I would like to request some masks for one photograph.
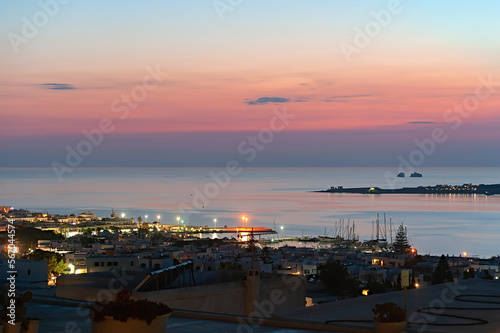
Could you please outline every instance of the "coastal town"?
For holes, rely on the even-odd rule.
[[[497,284],[500,276],[500,256],[484,258],[466,253],[436,255],[422,254],[410,243],[406,226],[394,224],[383,215],[373,222],[371,239],[362,241],[356,232],[354,221],[342,219],[335,223],[334,234],[314,237],[285,237],[282,228],[271,228],[251,225],[247,216],[238,217],[239,227],[223,226],[214,218],[209,225],[195,226],[182,216],[177,216],[171,224],[165,224],[160,215],[131,218],[110,208],[108,216],[100,216],[90,211],[66,215],[0,206],[0,236],[2,251],[0,262],[2,278],[21,292],[33,292],[37,301],[52,307],[63,303],[60,310],[72,318],[75,307],[83,307],[85,312],[91,311],[93,302],[110,301],[121,289],[130,291],[134,297],[165,304],[172,308],[175,322],[192,311],[221,316],[236,316],[240,318],[262,318],[283,328],[338,329],[352,320],[347,319],[362,304],[369,319],[370,308],[382,300],[392,300],[400,304],[403,290],[417,299],[428,298],[431,303],[437,293],[436,288],[449,288],[450,282],[481,293]],[[48,317],[49,322],[39,324],[42,328],[63,325],[67,322],[32,304],[31,314]],[[360,332],[371,332],[371,320],[353,320]],[[419,317],[421,304],[410,303],[407,313]],[[74,317],[82,332],[91,332],[89,323]],[[440,322],[441,318],[407,319],[415,323]],[[311,315],[317,317],[315,324],[305,323]],[[210,326],[222,325],[217,318]],[[280,301],[275,300],[277,294],[281,295]],[[416,326],[415,333],[424,326]]]
[[[179,292],[185,287],[200,287],[210,280],[212,286],[216,281],[234,282],[246,280],[250,271],[270,276],[286,274],[298,278],[301,291],[294,293],[295,301],[287,303],[290,307],[282,310],[290,310],[355,297],[401,290],[401,272],[407,270],[410,276],[410,288],[426,288],[435,283],[437,267],[441,266],[443,258],[452,275],[451,280],[476,279],[500,279],[500,257],[480,258],[463,253],[443,256],[419,254],[417,249],[411,247],[406,238],[406,229],[400,226],[392,243],[380,238],[364,242],[354,237],[281,239],[279,233],[269,228],[244,226],[239,228],[196,226],[187,225],[179,216],[177,225],[162,224],[156,220],[146,222],[146,218],[128,218],[111,210],[109,217],[100,217],[91,212],[63,215],[35,212],[2,205],[0,216],[2,228],[3,258],[7,258],[7,252],[16,254],[17,275],[16,282],[18,287],[31,288],[53,288],[56,296],[77,299],[82,296],[78,285],[86,285],[100,276],[104,278],[113,271],[125,270],[147,285],[152,273],[163,274],[174,271],[174,275],[166,278],[161,287],[155,288],[164,290],[175,289]],[[327,273],[333,269],[346,273],[336,285],[329,285]],[[179,299],[179,308],[186,310],[203,310],[203,306]],[[15,243],[9,245],[7,238],[9,224],[14,224],[16,231]],[[2,275],[7,274],[7,260],[1,260]],[[234,271],[234,275],[221,277],[220,271]],[[241,307],[237,314],[248,314],[248,308]],[[228,309],[221,309],[220,313],[227,313]],[[93,292],[86,290],[85,297]]]
[[[2,253],[0,261],[2,278],[21,292],[34,294],[40,305],[32,305],[31,314],[48,317],[49,322],[41,322],[40,327],[54,327],[67,324],[67,320],[44,311],[43,304],[51,304],[71,318],[76,306],[92,312],[92,302],[109,301],[120,290],[129,290],[134,297],[167,305],[174,310],[173,320],[180,320],[193,311],[221,316],[236,316],[241,319],[228,330],[240,329],[244,318],[257,318],[273,321],[267,324],[291,329],[304,328],[313,330],[329,328],[337,330],[359,306],[372,307],[382,297],[400,303],[402,289],[410,295],[435,297],[435,287],[464,282],[469,290],[489,288],[500,276],[500,257],[482,258],[465,253],[442,255],[420,254],[408,241],[406,228],[401,224],[393,237],[382,229],[378,219],[376,238],[362,242],[354,232],[354,224],[340,220],[336,229],[345,230],[334,237],[319,236],[315,237],[287,238],[272,228],[249,226],[247,217],[241,217],[242,227],[217,226],[217,221],[213,220],[213,226],[192,226],[179,215],[175,224],[160,224],[160,215],[152,220],[148,217],[129,218],[111,209],[109,216],[101,217],[89,211],[78,214],[61,215],[0,206]],[[77,317],[79,332],[91,332],[89,322]],[[371,323],[356,321],[357,332],[371,332]],[[313,324],[304,322],[311,314],[320,321]],[[331,321],[332,311],[337,312],[341,319]],[[218,316],[210,325],[232,325],[220,323]],[[418,305],[414,304],[413,316],[418,316]]]

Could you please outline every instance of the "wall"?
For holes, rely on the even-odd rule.
[[[266,275],[262,277],[259,272],[257,276],[248,276],[246,281],[229,282],[174,289],[170,289],[146,292],[133,292],[133,298],[145,298],[152,301],[165,303],[174,309],[217,313],[242,316],[252,315],[257,316],[269,317],[274,313],[294,310],[305,306],[305,280],[302,276],[284,275]],[[58,283],[56,296],[64,298],[87,300],[95,300],[97,295],[108,296],[110,292],[101,284],[101,288],[91,284],[83,285],[69,285],[77,281],[67,281],[64,285]],[[81,281],[86,284],[91,281]]]
[[[21,259],[16,259],[15,265],[15,269],[17,272],[16,281],[16,285],[20,286],[47,287],[48,280],[47,265],[46,261],[35,260]],[[5,259],[0,260],[0,280],[5,281],[11,275],[7,273],[10,269],[8,267],[8,259],[4,258]]]

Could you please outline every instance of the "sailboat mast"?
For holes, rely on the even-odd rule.
[[[386,240],[388,239],[387,234],[387,226],[386,219],[386,215],[384,212],[384,234],[383,238]]]
[[[375,239],[374,238],[374,222],[372,219],[371,237],[371,240]]]
[[[391,244],[393,243],[393,239],[392,235],[393,231],[392,222],[392,216],[390,216],[390,238]]]

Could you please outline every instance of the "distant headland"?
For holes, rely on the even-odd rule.
[[[314,192],[337,193],[348,193],[371,194],[476,194],[491,195],[500,194],[500,184],[492,184],[488,185],[482,184],[479,185],[467,184],[461,185],[443,185],[429,186],[405,187],[398,189],[384,189],[377,187],[344,188],[343,186],[331,187],[327,190],[313,191]]]

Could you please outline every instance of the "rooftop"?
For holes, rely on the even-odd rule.
[[[431,332],[438,333],[451,332],[455,333],[462,332],[500,332],[500,282],[496,280],[468,279],[453,283],[436,285],[425,288],[412,289],[407,291],[408,312],[411,326],[406,332]],[[281,314],[282,319],[307,320],[313,322],[352,328],[356,327],[368,329],[373,328],[372,314],[371,309],[378,303],[393,302],[402,306],[404,301],[403,291],[394,292],[354,298],[340,301],[327,303]],[[431,311],[438,314],[423,313],[426,311]]]

